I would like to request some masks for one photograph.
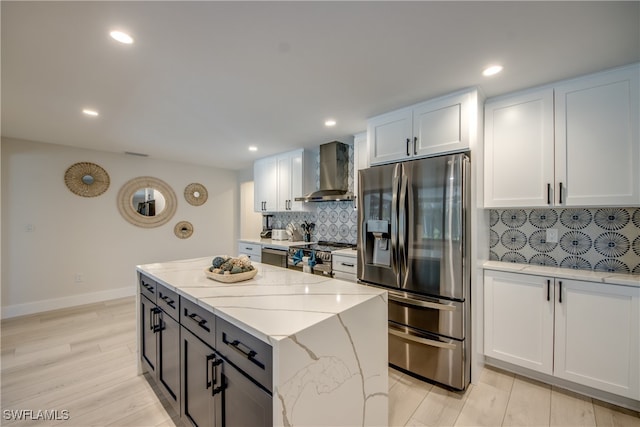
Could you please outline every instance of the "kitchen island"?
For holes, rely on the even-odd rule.
[[[321,276],[302,273],[259,263],[253,263],[259,272],[253,279],[236,283],[220,283],[206,277],[205,270],[211,263],[212,257],[143,265],[137,267],[138,272],[179,296],[181,318],[185,307],[196,305],[215,316],[216,326],[229,324],[269,346],[271,353],[270,384],[265,388],[272,393],[272,425],[388,425],[387,292]],[[147,299],[139,294],[138,299]],[[184,406],[180,412],[184,416]]]

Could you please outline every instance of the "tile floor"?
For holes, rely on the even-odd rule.
[[[0,422],[3,426],[177,426],[179,421],[174,413],[158,399],[153,387],[136,370],[135,298],[117,300],[6,320],[1,322],[1,364],[0,369],[2,418]],[[389,374],[390,426],[629,426],[640,427],[639,414],[498,370],[485,369],[479,382],[463,393],[453,393],[390,369]],[[48,421],[7,419],[7,410],[57,410],[60,419],[64,417],[63,410],[68,411],[69,418]]]

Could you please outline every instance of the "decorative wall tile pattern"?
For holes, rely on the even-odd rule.
[[[353,207],[353,202],[332,202],[308,203],[309,212],[278,212],[274,214],[273,223],[275,228],[284,228],[292,221],[297,227],[305,221],[312,222],[316,224],[315,228],[312,234],[312,240],[317,241],[322,240],[326,241],[356,244],[357,236],[357,212]],[[354,168],[354,158],[353,145],[349,145],[349,178],[348,187],[350,192],[353,192]],[[319,184],[319,169],[315,172],[316,184]],[[319,165],[319,153],[316,164]]]
[[[490,259],[508,262],[524,263],[577,269],[640,274],[640,208],[600,208],[580,209],[539,209],[529,210],[521,209],[491,210],[489,235]],[[555,229],[558,233],[558,242],[548,242],[547,229]]]

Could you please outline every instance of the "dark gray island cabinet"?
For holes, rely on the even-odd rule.
[[[385,292],[346,282],[255,263],[258,273],[253,280],[228,285],[205,278],[204,270],[212,257],[138,266],[138,308],[139,366],[180,416],[180,422],[186,426],[388,425],[387,337],[386,330],[387,296]]]

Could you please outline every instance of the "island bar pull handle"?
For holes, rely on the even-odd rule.
[[[219,358],[215,358],[211,363],[212,369],[212,382],[214,387],[212,387],[212,394],[210,395],[214,396],[219,393],[223,391],[224,387],[224,384],[219,385],[221,386],[215,387],[215,385],[219,383],[218,382],[217,380],[218,376],[217,371],[217,366],[222,364],[223,360]],[[221,384],[222,382],[222,377],[221,379]]]
[[[561,181],[559,184],[559,204],[563,204],[563,185]]]
[[[142,286],[146,288],[150,293],[154,293],[154,287],[151,285],[142,281]]]
[[[166,302],[168,306],[175,309],[176,308],[174,304],[175,304],[175,300],[174,300],[167,296],[162,294],[160,291],[159,294],[160,298]]]
[[[341,262],[341,265],[348,267],[354,267],[355,265],[356,264],[350,263]]]
[[[547,204],[550,205],[551,205],[551,184],[549,183],[547,183]]]
[[[164,329],[162,326],[162,320],[160,316],[158,316],[162,313],[161,309],[155,307],[151,309],[152,321],[152,329],[154,333],[160,332],[160,331]]]
[[[184,308],[184,316],[192,320],[198,324],[198,326],[202,328],[208,332],[210,332],[210,328],[206,326],[207,320],[202,318],[195,313],[188,314],[188,308]]]
[[[210,361],[215,359],[215,354],[213,353],[206,356],[205,371],[206,369],[206,389],[209,389],[214,383],[210,378],[210,371],[209,367],[211,366]]]
[[[417,152],[417,142],[418,138],[416,137],[414,137],[414,155],[415,155],[419,154]]]
[[[257,352],[253,350],[238,340],[235,340],[231,342],[227,340],[226,332],[223,332],[223,343],[227,345],[242,355],[262,369],[265,370],[265,365],[259,361],[255,359]],[[248,352],[240,348],[241,345],[248,349]]]
[[[410,151],[409,146],[410,142],[410,138],[407,138],[406,141],[406,155],[409,156],[410,156]]]
[[[557,282],[559,283],[559,296],[558,301],[561,305],[562,301],[562,281]]]
[[[547,301],[550,301],[550,281],[551,280],[547,279]]]

